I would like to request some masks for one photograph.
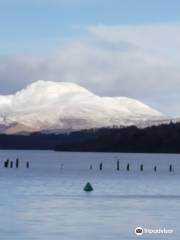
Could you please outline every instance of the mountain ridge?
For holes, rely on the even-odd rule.
[[[94,128],[118,126],[123,126],[136,125],[148,121],[164,120],[165,116],[156,110],[135,99],[124,97],[101,97],[96,95],[85,88],[78,85],[78,84],[67,82],[56,82],[39,80],[29,85],[25,88],[15,93],[14,95],[0,96],[0,125],[6,127],[4,133],[14,133],[18,132],[18,128],[22,128],[24,132],[27,127],[27,132],[40,131],[58,129],[72,129],[76,130]]]

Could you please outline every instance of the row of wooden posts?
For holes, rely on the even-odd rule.
[[[15,168],[19,168],[20,164],[18,163],[20,162],[18,158],[15,160],[15,164],[12,160],[11,162],[8,158],[5,162],[4,160],[4,167],[6,168],[10,168],[8,167],[13,168],[15,165]],[[116,165],[116,170],[119,171],[120,171],[120,162],[118,159]],[[126,171],[130,171],[131,170],[130,165],[128,162],[126,166]],[[169,172],[173,172],[174,170],[172,164],[170,164],[169,167]],[[103,169],[103,164],[101,161],[99,165],[99,170],[102,171]],[[140,171],[143,172],[144,170],[144,165],[142,164],[140,164]],[[30,166],[29,162],[27,160],[26,164],[26,168],[29,168]],[[157,166],[155,165],[153,169],[155,173],[156,171],[157,173]],[[92,163],[90,166],[90,170],[94,169],[93,168]],[[61,164],[61,169],[63,169],[63,165],[65,164]]]
[[[116,170],[119,171],[120,171],[120,162],[118,159],[116,165]],[[128,162],[126,166],[126,171],[130,171],[131,170],[130,165]],[[170,164],[169,167],[169,172],[173,172],[174,170],[172,164]],[[102,161],[99,165],[99,170],[102,171],[103,169],[103,165]],[[144,165],[142,164],[140,164],[140,168],[139,168],[142,173],[144,170]],[[156,164],[153,168],[154,172],[158,172],[156,171],[158,170]],[[90,166],[90,170],[94,169],[93,168],[92,163]]]
[[[16,162],[10,161],[8,158],[5,162],[4,160],[4,167],[7,168],[14,168],[12,167],[19,168],[20,166],[20,162],[18,158],[14,161]],[[29,162],[27,160],[26,164],[26,168],[29,168],[30,166]]]

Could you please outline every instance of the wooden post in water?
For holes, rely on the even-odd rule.
[[[29,162],[26,162],[26,168],[29,168]]]
[[[126,169],[128,171],[130,171],[130,164],[128,162]]]
[[[10,168],[13,168],[13,161],[11,161],[10,164]]]
[[[9,162],[8,158],[5,162],[4,160],[4,167],[7,168],[8,168]]]
[[[99,166],[99,170],[102,171],[103,163],[102,165],[102,161]]]
[[[19,168],[19,159],[17,157],[16,162],[16,168]]]
[[[6,165],[6,161],[4,161],[4,165],[5,169],[7,166]]]
[[[172,172],[173,170],[173,168],[171,164],[169,166],[169,172]]]
[[[117,160],[117,171],[121,170],[120,169],[119,160]]]
[[[143,164],[141,164],[140,167],[140,171],[143,171],[144,169]]]
[[[158,171],[157,170],[157,166],[154,166],[154,172]]]
[[[91,171],[93,168],[91,163],[90,168]]]

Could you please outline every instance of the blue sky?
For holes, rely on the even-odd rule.
[[[109,1],[103,0],[84,0],[86,1],[76,0],[68,2],[68,0],[64,1],[58,0],[53,1],[45,0],[33,0],[29,1],[17,0],[1,0],[0,5],[0,27],[1,31],[0,46],[0,51],[2,54],[11,53],[35,52],[44,51],[57,45],[59,41],[71,37],[75,37],[81,34],[80,30],[75,29],[75,25],[91,25],[102,24],[109,25],[150,23],[179,21],[180,16],[179,12],[180,8],[180,1],[176,0],[113,0]]]
[[[24,0],[0,0],[0,6],[0,85],[1,83],[0,94],[11,94],[24,87],[32,82],[40,79],[58,81],[70,81],[81,85],[99,95],[108,96],[125,96],[138,99],[161,111],[170,116],[180,116],[179,104],[180,100],[180,63],[180,0],[113,0],[109,1],[103,0]]]

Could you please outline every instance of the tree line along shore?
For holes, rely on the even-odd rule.
[[[28,135],[10,135],[0,134],[0,149],[17,149],[46,150],[67,151],[90,152],[113,152],[146,153],[180,153],[180,123],[171,123],[169,124],[163,124],[158,126],[154,126],[145,128],[138,128],[135,126],[126,127],[122,128],[105,128],[84,130],[73,132],[66,134],[44,134],[39,132]]]

